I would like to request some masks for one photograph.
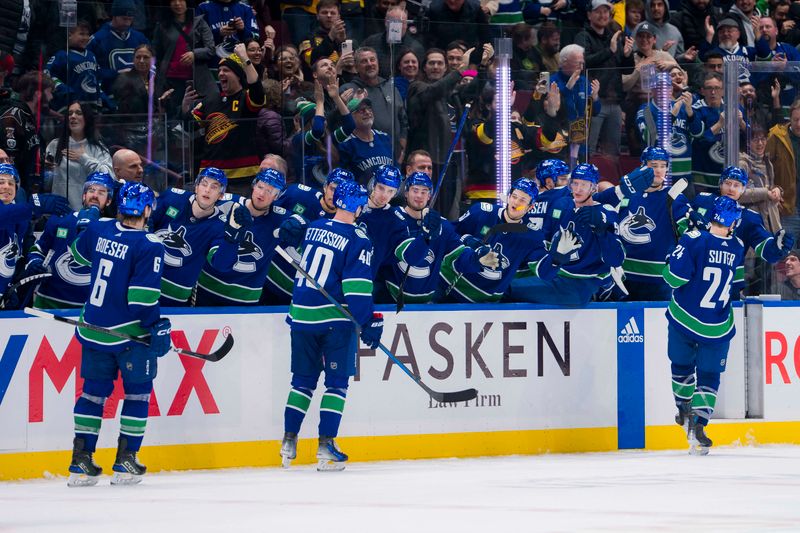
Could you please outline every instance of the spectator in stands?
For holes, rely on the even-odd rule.
[[[417,80],[420,74],[419,63],[419,57],[416,53],[409,49],[404,49],[399,52],[395,67],[395,71],[394,84],[404,101],[407,101],[407,95],[410,84]]]
[[[372,2],[366,2],[364,16],[364,35],[371,35],[383,31],[385,27],[385,18],[388,11],[391,7],[400,5],[400,0],[376,0]]]
[[[305,65],[309,67],[320,58],[327,57],[336,63],[342,51],[342,44],[347,38],[346,25],[340,14],[339,0],[319,0],[316,7],[317,11],[317,26],[307,38],[300,43],[299,49]]]
[[[774,125],[783,122],[783,110],[781,104],[781,84],[777,77],[773,81],[770,91],[770,105],[760,102],[757,93],[755,86],[749,82],[741,83],[739,87],[739,102],[744,111],[746,121],[754,127],[760,127],[763,131],[767,131]]]
[[[528,91],[533,89],[535,85],[537,76],[540,70],[536,62],[536,53],[534,49],[535,36],[533,27],[523,22],[515,25],[509,29],[512,41],[511,76],[517,90],[521,90]]]
[[[115,178],[126,182],[142,182],[143,178],[143,167],[141,158],[137,153],[129,149],[123,148],[116,151],[112,157],[112,165]]]
[[[360,47],[355,54],[355,60],[358,77],[351,82],[340,87],[340,92],[350,89],[364,89],[371,104],[374,121],[370,128],[389,134],[393,140],[394,154],[398,154],[398,159],[402,159],[405,150],[408,132],[408,124],[404,102],[399,93],[390,80],[384,79],[378,75],[378,60],[375,50],[367,47]]]
[[[800,98],[791,105],[789,112],[789,123],[776,125],[770,129],[766,147],[766,154],[774,166],[775,178],[775,185],[781,188],[783,192],[783,200],[780,206],[783,227],[794,236],[800,234],[800,213],[797,208],[800,203],[798,192],[798,180],[800,176]]]
[[[133,0],[114,0],[111,10],[111,21],[103,25],[92,37],[86,48],[94,54],[100,67],[99,78],[102,89],[108,93],[112,90],[113,84],[119,73],[129,70],[133,67],[133,52],[138,45],[150,43],[145,35],[132,27],[135,11]]]
[[[461,65],[464,54],[467,52],[468,48],[466,44],[463,40],[459,39],[448,44],[445,50],[446,54],[447,69],[457,70]]]
[[[272,77],[281,81],[282,87],[282,92],[285,102],[299,96],[300,87],[304,80],[304,75],[301,69],[298,49],[292,45],[280,46],[276,51],[277,56],[276,67],[276,72]]]
[[[258,154],[277,153],[283,154],[287,153],[289,145],[282,118],[280,114],[281,102],[280,81],[269,79],[263,79],[262,84],[266,98],[266,106],[258,111],[257,132],[255,143]]]
[[[629,74],[635,64],[632,55],[634,39],[624,36],[622,30],[613,32],[611,26],[611,4],[606,0],[592,0],[591,9],[588,15],[589,22],[583,31],[576,36],[575,43],[583,47],[588,75],[600,81],[599,98],[602,107],[593,118],[589,129],[588,150],[593,151],[599,145],[603,152],[614,157],[620,153],[620,133],[622,125],[622,113],[620,105],[623,97],[622,82],[622,74]]]
[[[707,17],[712,17],[712,11],[711,0],[682,0],[680,9],[671,17],[670,21],[679,31],[683,37],[684,45],[687,49],[693,47],[699,50],[706,37],[705,29],[704,25]]]
[[[7,78],[12,72],[14,68],[14,59],[12,55],[4,51],[0,50],[0,88],[4,87]],[[1,95],[0,99],[2,99]]]
[[[222,94],[205,95],[199,107],[193,105],[196,95],[186,94],[183,103],[183,112],[188,114],[192,106],[191,114],[205,125],[205,145],[200,164],[200,170],[210,167],[215,167],[224,171],[229,181],[226,190],[238,194],[246,194],[249,190],[251,179],[257,174],[260,155],[253,152],[252,143],[256,136],[256,118],[259,111],[266,103],[262,85],[257,73],[246,53],[246,49],[244,43],[238,43],[234,49],[234,53],[219,62],[219,78]]]
[[[646,22],[650,24],[651,29],[655,36],[656,41],[654,46],[656,50],[668,52],[673,57],[681,57],[684,53],[684,41],[677,27],[670,23],[670,19],[669,8],[665,0],[645,0],[645,20],[640,25]]]
[[[796,251],[792,251],[783,262],[785,279],[781,285],[779,291],[782,300],[800,300],[800,254]]]
[[[741,33],[737,22],[730,17],[725,17],[717,25],[716,35],[713,28],[708,22],[705,26],[706,34],[706,39],[701,45],[701,58],[706,59],[712,53],[717,53],[722,57],[723,63],[728,62],[741,62],[754,61],[756,53],[755,48],[741,45],[739,41]],[[739,76],[739,82],[749,81],[749,70],[743,69]],[[715,47],[712,45],[715,35],[718,39],[718,45]]]
[[[448,44],[456,40],[463,40],[468,47],[478,47],[484,43],[490,42],[490,34],[487,17],[477,0],[433,0],[428,11],[430,26],[427,34],[428,42],[426,46],[446,49]]]
[[[354,79],[358,77],[357,71],[355,65],[355,58],[354,51],[349,51],[345,53],[344,52],[335,65],[336,72],[342,84],[351,83]]]
[[[248,39],[245,43],[247,56],[251,61],[260,79],[264,78],[265,66],[263,61],[264,55],[264,49],[257,39]]]
[[[280,0],[281,20],[287,25],[290,35],[290,39],[284,40],[298,43],[307,36],[315,19],[316,12],[316,4],[307,0]]]
[[[54,84],[46,73],[35,71],[24,74],[17,81],[15,87],[18,98],[11,98],[3,104],[4,111],[0,115],[0,145],[10,156],[19,173],[21,187],[28,195],[41,191],[42,183],[41,179],[43,156],[43,142],[38,132],[37,117],[40,105],[45,111],[53,97]]]
[[[624,33],[626,37],[634,37],[636,26],[645,20],[645,6],[643,0],[626,0],[625,5],[625,20]]]
[[[758,126],[751,128],[750,142],[745,151],[740,152],[739,166],[746,170],[749,180],[747,187],[739,199],[739,203],[759,213],[764,223],[765,228],[772,234],[776,233],[781,227],[779,207],[782,201],[782,189],[775,184],[774,166],[766,154],[767,138],[767,131]],[[767,265],[764,261],[758,264]]]
[[[112,161],[108,149],[99,137],[95,129],[95,115],[90,105],[86,103],[74,102],[67,109],[67,118],[60,136],[49,143],[46,149],[46,165],[54,165],[55,174],[52,185],[52,193],[66,197],[72,210],[80,210],[82,206],[83,187],[86,177],[93,172],[112,173]]]
[[[739,36],[738,41],[741,46],[746,46],[753,47],[758,39],[757,31],[758,21],[761,14],[756,8],[756,0],[735,0],[734,5],[732,5],[726,16],[732,18],[737,24],[739,31]]]
[[[362,99],[356,98],[351,99],[348,105],[355,123],[355,130],[342,142],[338,143],[340,165],[353,173],[360,184],[366,185],[376,168],[382,165],[394,165],[394,159],[392,149],[392,139],[385,132],[374,129],[374,114],[371,99],[367,97]]]
[[[230,43],[243,43],[251,38],[259,39],[260,31],[256,23],[252,8],[246,3],[239,0],[206,0],[198,5],[195,11],[196,16],[202,15],[210,28],[216,45],[220,45],[226,40]]]
[[[141,114],[146,115],[148,111],[150,76],[151,67],[153,63],[154,53],[152,47],[148,44],[141,44],[134,50],[133,69],[119,75],[114,83],[112,91],[114,98],[117,103],[117,111],[122,114]],[[156,94],[154,98],[156,99],[155,105],[157,106],[173,92],[168,88],[169,93]],[[154,80],[154,88],[159,85],[158,80]]]
[[[75,27],[69,28],[68,37],[68,50],[60,50],[49,59],[45,68],[55,83],[54,96],[51,107],[56,110],[61,110],[74,100],[91,103],[96,106],[101,106],[103,102],[98,79],[99,66],[96,58],[91,51],[85,50],[91,36],[89,23],[85,21],[78,21]]]
[[[215,81],[208,67],[210,61],[216,58],[213,35],[202,14],[193,14],[187,8],[186,0],[171,0],[165,17],[157,23],[153,35],[153,46],[158,67],[155,92],[160,94],[169,89],[174,90],[166,104],[167,112],[172,116],[177,114],[187,83],[191,83],[202,94],[209,94],[217,90]]]
[[[761,17],[756,31],[761,37],[757,44],[757,55],[759,59],[770,59],[775,62],[776,70],[782,70],[779,75],[775,76],[775,81],[782,79],[780,98],[781,105],[788,108],[797,96],[798,92],[796,88],[800,83],[800,77],[794,69],[785,69],[785,62],[800,62],[800,52],[793,46],[784,42],[778,42],[778,30],[775,21],[769,17]]]
[[[533,47],[531,56],[536,68],[539,72],[554,72],[558,70],[559,66],[559,61],[558,57],[561,46],[561,33],[557,26],[551,22],[545,22],[539,28],[537,32],[538,43]]]
[[[431,156],[426,150],[416,150],[409,153],[409,154],[405,162],[404,168],[405,176],[409,176],[415,172],[421,172],[426,174],[431,177],[433,173],[433,165]]]
[[[386,26],[382,32],[371,35],[365,39],[363,46],[375,49],[378,55],[379,69],[379,74],[381,77],[388,78],[392,76],[392,66],[391,62],[392,58],[391,50],[387,40],[387,36],[390,23],[400,24],[402,37],[399,43],[392,43],[393,49],[397,54],[397,50],[411,50],[419,57],[423,56],[425,52],[424,48],[421,43],[408,32],[408,15],[405,9],[399,6],[395,6],[388,9],[385,21]]]

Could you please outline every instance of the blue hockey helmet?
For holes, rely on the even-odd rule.
[[[648,146],[642,151],[641,156],[641,162],[644,163],[655,160],[664,161],[669,163],[670,159],[669,153],[664,149],[660,147],[652,146]]]
[[[719,184],[721,185],[725,180],[729,179],[739,181],[745,187],[747,186],[749,179],[747,172],[743,169],[739,167],[735,166],[728,166],[724,168],[720,175]]]
[[[405,182],[405,190],[407,191],[413,186],[417,186],[426,187],[432,191],[433,189],[433,184],[430,176],[422,172],[414,172],[410,175],[406,177]]]
[[[324,187],[331,183],[335,183],[339,185],[346,181],[355,181],[355,178],[352,172],[349,171],[342,168],[337,167],[330,171],[325,180]]]
[[[11,175],[14,179],[17,186],[19,186],[20,180],[19,174],[16,168],[13,164],[7,163],[2,163],[0,166],[0,175]]]
[[[366,206],[368,199],[368,194],[365,188],[354,181],[342,181],[337,187],[333,195],[334,204],[337,208],[354,213],[361,207]]]
[[[283,173],[273,168],[260,169],[253,181],[254,186],[257,182],[261,182],[274,187],[279,191],[279,193],[284,191],[286,187],[286,180]]]
[[[156,200],[155,195],[151,188],[142,183],[134,182],[126,182],[120,189],[118,195],[118,213],[129,216],[144,216],[145,208],[149,205],[153,211],[156,206]]]
[[[536,199],[538,195],[538,189],[535,182],[531,179],[527,178],[519,178],[512,183],[509,192],[509,196],[514,190],[518,190],[524,193],[529,195],[531,199],[530,201],[531,205]]]
[[[711,215],[711,221],[729,227],[741,218],[743,208],[734,200],[726,196],[720,196],[715,199]]]
[[[207,167],[202,170],[199,174],[196,181],[199,183],[202,178],[208,178],[213,179],[217,181],[221,184],[221,188],[223,193],[227,186],[228,180],[225,172],[218,168],[214,167]]]
[[[403,179],[401,172],[397,167],[390,165],[382,165],[377,168],[368,184],[368,190],[371,192],[377,182],[391,188],[398,189],[401,187]]]
[[[589,181],[595,184],[598,183],[600,176],[599,169],[595,165],[587,163],[581,163],[572,170],[571,179],[577,179]]]
[[[537,179],[543,188],[546,184],[546,179],[551,178],[555,184],[556,183],[558,176],[567,175],[570,173],[569,166],[563,161],[559,159],[548,159],[539,163],[536,168],[535,174]]]
[[[88,175],[83,186],[84,193],[92,185],[97,185],[104,186],[107,190],[109,194],[112,194],[114,190],[116,182],[112,176],[108,173],[95,171]]]

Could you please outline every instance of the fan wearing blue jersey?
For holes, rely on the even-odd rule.
[[[352,322],[311,283],[298,272],[295,282],[288,320],[291,327],[291,386],[284,414],[285,432],[280,453],[284,467],[288,467],[296,455],[297,437],[322,371],[325,375],[325,389],[320,406],[319,439],[317,455],[319,470],[342,470],[348,458],[335,443],[344,408],[350,376],[355,375],[358,337]],[[332,220],[320,219],[311,223],[303,241],[302,267],[334,299],[345,306],[360,326],[360,339],[371,349],[377,348],[383,331],[382,315],[373,313],[371,270],[372,245],[368,237],[354,222],[367,202],[367,190],[350,180],[337,186],[333,199],[338,211]]]
[[[76,335],[82,346],[80,374],[84,381],[82,391],[74,407],[75,434],[68,486],[89,486],[97,483],[103,470],[93,460],[102,420],[105,401],[112,393],[116,376],[121,375],[125,395],[121,415],[117,454],[113,469],[112,484],[134,484],[140,482],[147,469],[135,457],[143,441],[148,414],[149,401],[157,371],[157,359],[170,351],[170,320],[161,317],[159,303],[164,247],[158,237],[146,231],[147,220],[155,207],[155,194],[145,184],[127,183],[120,189],[118,200],[119,219],[105,219],[92,222],[70,245],[71,253],[77,262],[91,269],[91,288],[79,321],[137,337],[150,336],[149,347],[83,327],[76,327]]]
[[[408,235],[395,247],[391,267],[386,269],[386,284],[391,296],[397,301],[402,284],[404,303],[428,303],[434,300],[440,285],[439,273],[445,264],[459,273],[477,273],[485,268],[496,269],[499,264],[497,254],[487,245],[474,250],[464,245],[451,223],[429,207],[433,186],[430,176],[421,172],[414,172],[406,178],[404,188],[406,207],[394,211],[395,215],[401,220],[407,229]]]
[[[374,119],[374,113],[372,103],[369,98],[358,99],[353,97],[347,104],[355,124],[355,128],[352,133],[338,144],[341,166],[353,172],[358,182],[365,185],[377,167],[381,165],[393,165],[394,161],[392,140],[387,133],[373,129]]]
[[[346,181],[355,181],[352,172],[339,168],[334,168],[327,176],[322,191],[316,190],[301,184],[291,184],[275,203],[291,214],[300,216],[308,223],[321,218],[332,218],[337,210],[334,204],[334,193],[338,185]],[[285,305],[291,302],[295,272],[294,268],[280,256],[275,256],[269,264],[267,278],[261,300],[261,304],[272,305]],[[300,252],[293,246],[288,246],[285,251],[296,260],[300,261]]]
[[[253,224],[246,232],[239,246],[237,261],[231,270],[219,270],[207,262],[204,266],[197,283],[196,306],[257,305],[261,296],[268,272],[268,267],[275,253],[275,246],[279,244],[286,246],[300,246],[306,226],[305,220],[298,215],[290,215],[285,209],[273,203],[286,188],[285,176],[276,169],[264,169],[259,171],[252,185],[252,191],[249,198],[237,197],[236,201],[249,211],[253,218]]]
[[[597,203],[593,198],[600,177],[598,167],[583,162],[572,171],[569,186],[573,196],[559,199],[553,206],[551,219],[547,220],[544,230],[546,240],[551,242],[550,249],[557,247],[563,238],[567,239],[563,247],[571,240],[568,230],[581,245],[561,260],[557,276],[551,280],[534,277],[521,278],[511,283],[509,297],[515,301],[581,306],[587,304],[601,287],[611,282],[611,269],[621,267],[624,259],[624,250],[618,236],[616,211],[610,206]]]
[[[756,256],[769,263],[774,264],[785,258],[792,249],[796,239],[783,228],[773,234],[766,230],[762,217],[758,212],[750,209],[743,209],[740,223],[736,225],[735,234],[744,244],[746,250],[753,249]],[[748,183],[749,177],[744,169],[734,166],[728,166],[722,172],[719,179],[720,196],[724,196],[738,202]],[[719,196],[709,193],[700,193],[692,200],[691,204],[694,209],[695,221],[701,223],[707,223],[715,201]],[[740,293],[744,286],[744,262],[738,264],[732,292],[734,300],[738,300]]]
[[[195,183],[194,194],[178,189],[167,190],[159,197],[159,204],[152,217],[151,228],[162,240],[165,247],[165,265],[162,280],[161,303],[166,306],[190,306],[190,299],[203,267],[208,263],[218,271],[227,271],[233,268],[238,259],[239,246],[244,240],[253,221],[249,210],[243,206],[235,204],[227,215],[216,205],[225,191],[227,180],[225,173],[218,168],[208,167],[200,172]]]
[[[70,253],[69,246],[80,232],[91,222],[100,218],[101,212],[111,204],[116,183],[110,174],[103,172],[93,172],[87,176],[83,189],[81,210],[59,217],[50,217],[43,232],[29,252],[25,273],[26,277],[52,271],[52,277],[42,280],[34,294],[33,307],[42,309],[63,308],[77,308],[83,306],[89,294],[91,269],[77,262]],[[46,256],[51,253],[52,260],[45,264]]]
[[[674,290],[666,315],[669,324],[667,353],[671,363],[672,391],[678,410],[675,421],[686,430],[693,454],[707,454],[712,442],[704,431],[714,411],[721,374],[725,369],[730,340],[735,334],[734,319],[731,307],[731,290],[736,268],[742,261],[745,251],[744,243],[733,233],[737,223],[741,220],[742,208],[731,198],[723,196],[715,199],[710,215],[710,231],[691,230],[681,237],[663,272],[664,279]]]
[[[530,208],[529,213],[535,229],[541,229],[545,227],[545,220],[549,220],[552,216],[552,210],[555,202],[561,198],[570,196],[571,192],[567,186],[570,173],[569,165],[559,159],[547,159],[538,164],[535,171],[535,175],[539,185],[539,193]]]

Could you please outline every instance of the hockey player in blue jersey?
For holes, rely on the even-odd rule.
[[[528,211],[537,198],[538,191],[534,181],[528,178],[519,178],[512,183],[505,207],[483,202],[476,203],[459,219],[456,228],[464,243],[481,253],[480,248],[488,246],[497,257],[497,267],[486,266],[477,272],[461,272],[447,259],[441,269],[441,277],[446,286],[444,292],[449,294],[444,298],[457,302],[482,302],[499,301],[520,271],[528,275],[534,275],[544,280],[551,280],[557,273],[560,263],[566,261],[571,253],[581,246],[571,233],[561,239],[561,259],[550,256],[544,246],[543,229],[534,227],[535,223]],[[494,225],[503,224],[525,224],[526,231],[515,233],[497,233],[486,239]],[[569,242],[573,247],[564,249]],[[555,254],[558,245],[552,248]]]
[[[285,176],[275,169],[262,169],[253,181],[252,190],[249,198],[237,197],[236,201],[249,211],[253,218],[253,224],[246,232],[244,238],[239,245],[238,258],[232,269],[221,270],[206,262],[197,283],[196,306],[258,305],[268,272],[268,267],[275,253],[275,246],[279,244],[286,246],[298,246],[302,241],[306,223],[299,215],[289,215],[286,210],[273,204],[286,187]]]
[[[157,371],[157,359],[170,351],[170,319],[160,317],[159,300],[164,248],[158,237],[146,231],[147,220],[155,206],[155,194],[145,184],[127,183],[120,190],[118,198],[119,219],[105,219],[91,223],[69,247],[77,262],[91,269],[91,290],[80,317],[82,322],[139,337],[150,335],[150,345],[145,346],[82,327],[76,327],[76,335],[82,346],[80,374],[84,380],[82,392],[75,403],[74,412],[75,433],[68,486],[91,486],[97,483],[103,470],[92,460],[101,426],[105,400],[112,394],[115,379],[121,374],[125,397],[122,408],[117,452],[111,484],[134,484],[140,482],[147,469],[136,458],[143,440],[148,414],[149,401]]]
[[[623,266],[625,277],[625,286],[629,293],[627,299],[635,301],[665,301],[670,299],[671,289],[663,280],[662,273],[667,256],[676,242],[675,229],[686,214],[688,200],[681,194],[672,202],[664,185],[671,158],[666,149],[655,147],[646,147],[641,154],[642,166],[622,178],[619,186],[594,195],[596,201],[617,208],[619,220],[619,235],[625,247],[625,259]]]
[[[624,259],[624,249],[619,239],[617,228],[617,212],[609,206],[597,203],[593,198],[600,177],[598,169],[593,164],[581,163],[572,171],[569,186],[573,196],[560,199],[554,205],[551,219],[544,224],[545,239],[551,243],[550,248],[562,239],[562,234],[568,230],[575,235],[581,246],[570,253],[568,261],[562,261],[557,276],[550,281],[537,277],[527,277],[514,280],[510,286],[509,298],[515,301],[546,303],[578,306],[587,304],[599,289],[611,282],[611,269],[621,267]]]
[[[421,172],[414,172],[406,178],[403,190],[406,202],[406,207],[394,211],[395,215],[405,224],[408,234],[394,249],[394,255],[388,268],[384,269],[387,288],[393,299],[398,300],[401,284],[404,303],[428,303],[433,301],[440,286],[439,272],[446,263],[460,273],[473,273],[481,271],[485,268],[496,269],[499,264],[497,255],[486,245],[474,250],[464,245],[454,227],[436,211],[429,208],[433,186],[430,176]]]
[[[317,190],[302,184],[292,184],[279,198],[274,204],[285,209],[288,213],[300,216],[307,222],[312,222],[320,218],[332,218],[337,210],[334,204],[334,193],[338,185],[346,181],[354,181],[353,173],[340,168],[334,168],[326,178],[322,191]],[[269,305],[283,305],[290,303],[295,272],[292,266],[279,256],[275,256],[269,266],[267,278],[261,303]],[[298,261],[301,255],[292,245],[285,250]]]
[[[565,186],[570,174],[569,166],[560,159],[547,159],[538,164],[535,171],[535,175],[539,185],[539,194],[534,200],[529,212],[530,217],[533,222],[534,229],[542,229],[546,220],[552,217],[552,207],[559,198],[571,196],[569,188]]]
[[[238,258],[238,249],[252,223],[252,217],[248,209],[236,204],[226,216],[216,204],[223,194],[227,183],[225,173],[218,168],[209,167],[201,171],[196,180],[194,195],[180,189],[171,189],[161,194],[157,208],[152,217],[151,228],[163,241],[165,248],[161,303],[167,306],[189,306],[193,290],[206,261],[219,271],[231,270]]]
[[[317,455],[319,470],[342,470],[348,458],[335,443],[344,408],[350,376],[355,375],[358,340],[353,323],[345,316],[312,284],[298,272],[287,320],[291,328],[291,384],[284,415],[284,436],[280,452],[284,468],[288,467],[296,455],[298,434],[309,406],[321,372],[325,374],[325,389],[320,406],[319,439]],[[311,223],[302,245],[303,251],[302,266],[333,298],[345,306],[360,326],[361,341],[373,350],[378,346],[383,330],[383,316],[373,313],[371,269],[372,243],[362,230],[354,222],[367,202],[367,190],[350,180],[337,186],[333,199],[338,210],[332,220],[320,219]]]
[[[29,252],[25,273],[25,277],[52,271],[52,277],[43,280],[34,293],[33,307],[42,309],[61,308],[78,308],[84,304],[89,294],[91,273],[91,268],[81,264],[72,257],[69,247],[79,233],[92,221],[99,219],[103,210],[110,205],[116,182],[110,174],[103,172],[93,172],[87,176],[83,188],[82,203],[83,209],[60,217],[50,217],[43,232]],[[47,260],[47,255],[51,255],[51,259]]]
[[[767,231],[762,218],[760,214],[750,209],[743,209],[740,223],[736,225],[735,234],[744,244],[746,250],[752,248],[756,256],[769,263],[774,264],[786,257],[792,249],[796,239],[783,228],[772,234]],[[722,172],[719,179],[719,187],[720,195],[730,198],[737,202],[747,186],[749,178],[745,170],[735,166],[728,166]],[[696,214],[700,216],[703,222],[709,223],[713,205],[718,196],[710,193],[700,193],[692,200],[691,204]],[[740,293],[744,286],[744,265],[743,260],[737,267],[733,288],[733,299],[738,301]]]
[[[709,231],[692,230],[684,234],[670,257],[663,273],[665,280],[674,290],[666,315],[669,324],[667,353],[671,363],[672,389],[678,412],[675,421],[686,430],[693,454],[707,454],[712,442],[704,431],[714,411],[721,374],[725,369],[730,341],[735,332],[734,319],[731,304],[732,283],[737,265],[741,264],[745,252],[744,243],[734,235],[734,229],[741,218],[742,208],[733,200],[724,196],[716,199],[709,214],[711,222]]]

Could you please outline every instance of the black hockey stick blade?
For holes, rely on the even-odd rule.
[[[41,310],[28,307],[24,307],[24,312],[30,315],[42,318],[52,319],[58,322],[87,329],[144,345],[149,345],[149,337],[137,337],[129,335],[92,324],[49,313]],[[229,334],[220,348],[208,354],[204,354],[180,348],[171,345],[171,350],[188,356],[212,362],[218,361],[225,357],[230,351],[234,344],[233,336]]]
[[[452,403],[469,401],[474,399],[477,397],[478,393],[477,389],[472,388],[459,391],[447,392],[438,392],[431,389],[419,382],[433,399],[441,403]]]

